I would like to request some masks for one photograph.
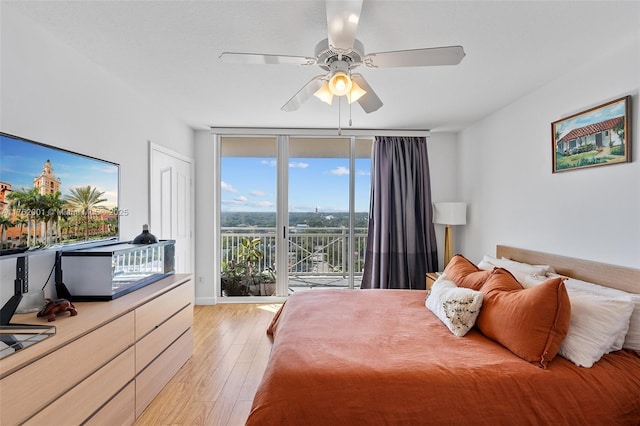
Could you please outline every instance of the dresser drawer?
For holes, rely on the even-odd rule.
[[[139,417],[147,406],[191,356],[193,349],[193,333],[191,327],[175,342],[168,348],[153,362],[136,377],[136,417]]]
[[[189,304],[172,317],[162,324],[136,343],[136,374],[142,370],[167,347],[183,333],[190,328],[193,322],[193,306]]]
[[[180,310],[187,305],[192,303],[193,297],[193,284],[190,279],[188,282],[173,289],[141,306],[135,310],[135,339],[138,340],[158,326],[169,317]]]
[[[103,426],[126,425],[132,425],[135,421],[135,382],[131,382],[84,424],[84,426]]]
[[[134,379],[134,348],[130,347],[129,349],[88,377],[27,421],[25,425],[42,425],[54,423],[80,424],[88,418],[129,382]]]
[[[9,425],[22,422],[37,410],[42,410],[74,386],[115,358],[134,343],[134,313],[130,312],[108,323],[32,363],[28,366],[2,379],[0,385],[3,391],[0,399],[1,423]],[[83,316],[79,315],[66,321],[81,321]]]

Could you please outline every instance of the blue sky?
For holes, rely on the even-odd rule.
[[[574,118],[557,123],[556,128],[560,135],[558,139],[561,139],[566,134],[575,128],[579,128],[590,124],[597,123],[613,118],[625,115],[625,100],[615,103],[603,108],[576,116]]]
[[[348,212],[349,161],[345,158],[292,158],[289,162],[289,210],[293,212],[313,212],[316,208],[321,212]],[[221,185],[222,211],[276,211],[276,167],[275,158],[222,157]],[[355,165],[355,184],[356,212],[367,212],[369,208],[370,168],[370,159],[357,159]]]
[[[0,134],[0,181],[12,184],[12,190],[17,190],[33,188],[33,179],[41,174],[42,168],[48,158],[53,168],[54,174],[61,182],[61,191],[64,197],[72,187],[92,186],[104,193],[102,197],[109,200],[101,205],[111,209],[117,206],[118,182],[118,165],[74,154],[58,149],[16,139]]]

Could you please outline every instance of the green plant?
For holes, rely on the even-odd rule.
[[[263,284],[275,282],[275,275],[272,269],[268,268],[263,271],[259,270],[260,261],[264,258],[264,254],[259,248],[261,241],[259,238],[251,239],[242,237],[240,245],[238,246],[235,259],[226,262],[222,262],[221,277],[222,288],[227,295],[245,295],[249,294],[251,288]]]
[[[615,155],[625,155],[625,146],[623,145],[616,145],[618,146],[613,146],[610,151],[610,154]]]
[[[235,260],[231,260],[228,262],[222,262],[221,278],[222,290],[228,295],[244,295],[248,294],[246,285],[242,284],[243,280],[244,270],[242,265],[238,265]]]

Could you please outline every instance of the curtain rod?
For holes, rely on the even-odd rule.
[[[249,136],[254,135],[262,135],[267,136],[271,135],[320,136],[380,136],[421,136],[426,137],[430,135],[430,130],[423,129],[341,129],[341,135],[338,135],[338,129],[324,128],[272,128],[218,127],[210,127],[212,134],[227,135]]]

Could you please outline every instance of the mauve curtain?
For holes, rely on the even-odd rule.
[[[430,184],[426,137],[376,137],[372,157],[372,181],[366,254],[361,288],[425,289],[425,273],[431,271],[436,271],[438,263],[435,233],[432,220]]]

